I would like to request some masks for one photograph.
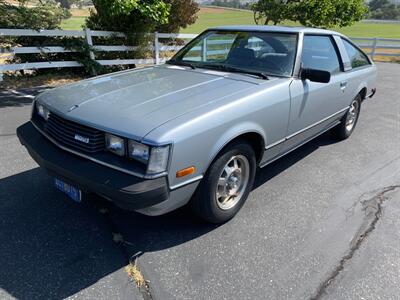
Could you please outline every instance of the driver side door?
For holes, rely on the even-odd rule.
[[[324,131],[337,124],[348,108],[341,100],[346,92],[347,83],[345,79],[345,75],[336,43],[332,36],[328,35],[304,35],[303,46],[301,61],[301,67],[326,71],[330,72],[331,78],[329,83],[323,83],[313,82],[299,78],[294,79],[290,85],[291,101],[291,108],[286,141],[284,147],[284,151],[288,151],[299,146]]]

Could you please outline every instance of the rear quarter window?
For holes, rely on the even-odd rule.
[[[370,65],[370,62],[367,56],[348,41],[347,40],[342,38],[343,43],[350,60],[352,68],[359,68],[368,65]]]

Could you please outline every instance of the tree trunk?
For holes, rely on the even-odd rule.
[[[259,25],[258,24],[258,20],[256,16],[257,12],[255,10],[253,13],[253,16],[255,24]]]

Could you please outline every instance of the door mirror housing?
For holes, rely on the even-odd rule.
[[[326,71],[313,69],[305,68],[301,70],[301,79],[304,80],[308,79],[309,80],[313,82],[325,83],[329,83],[331,78],[331,76],[330,72]]]

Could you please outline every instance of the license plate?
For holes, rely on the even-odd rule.
[[[66,183],[59,179],[55,178],[55,184],[56,188],[63,192],[70,198],[74,201],[80,203],[82,198],[82,195],[81,190],[73,186]]]

